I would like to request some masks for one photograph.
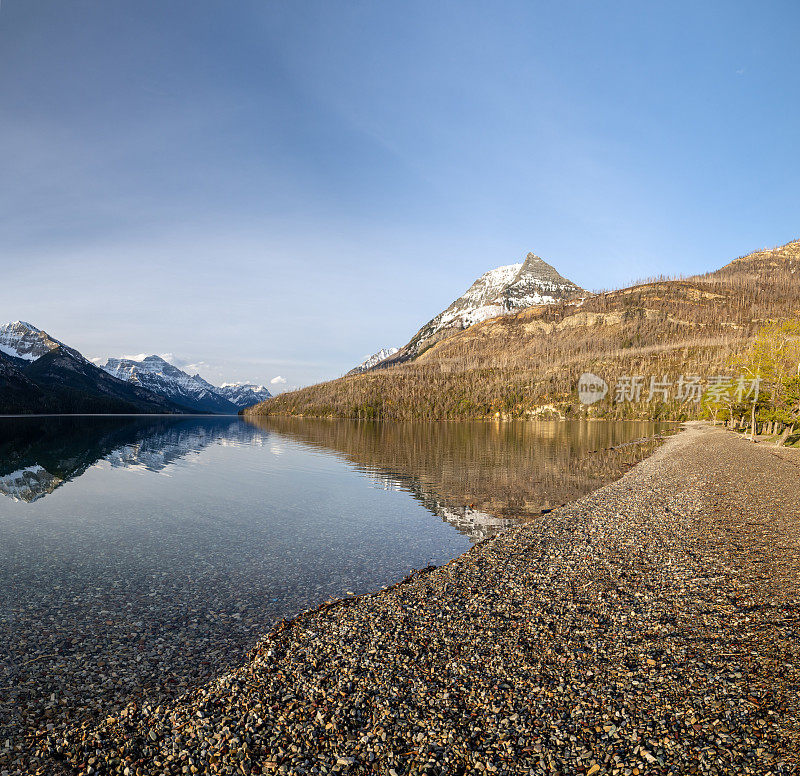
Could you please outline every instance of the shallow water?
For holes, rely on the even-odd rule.
[[[616,477],[653,447],[653,443],[629,443],[657,434],[662,427],[643,423],[489,423],[389,424],[290,419],[77,417],[69,418],[0,418],[0,683],[0,739],[45,724],[59,724],[110,711],[139,696],[169,697],[236,662],[277,620],[334,597],[366,592],[396,581],[412,569],[448,561],[477,541],[531,514],[578,497]]]

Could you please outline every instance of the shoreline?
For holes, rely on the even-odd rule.
[[[41,741],[41,747],[83,773],[200,773],[529,773],[596,774],[773,773],[795,773],[798,766],[798,665],[800,534],[796,462],[718,428],[691,424],[618,480],[527,525],[483,541],[443,567],[425,569],[373,594],[330,602],[279,625],[253,649],[244,665],[162,708],[132,707],[93,729],[75,731],[63,741]]]
[[[645,423],[681,425],[688,423],[708,422],[696,419],[675,417],[655,418],[646,415],[640,416],[621,417],[607,416],[587,413],[568,416],[563,415],[544,416],[540,413],[532,413],[516,415],[512,413],[495,413],[488,415],[445,416],[425,418],[401,418],[380,416],[369,418],[352,415],[322,415],[284,412],[270,413],[246,411],[254,408],[246,408],[237,414],[244,419],[270,418],[299,419],[318,421],[346,421],[362,423],[424,423],[428,424],[449,423],[507,423],[514,422],[537,423],[568,423],[572,422],[611,423]]]

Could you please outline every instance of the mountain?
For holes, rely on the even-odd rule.
[[[108,373],[119,379],[134,385],[141,386],[173,402],[196,412],[208,412],[218,414],[236,414],[240,408],[218,393],[218,389],[198,376],[191,376],[176,367],[157,355],[151,355],[140,361],[110,358],[102,368]]]
[[[382,359],[378,362],[381,368],[413,359],[437,342],[457,332],[485,320],[534,306],[553,304],[586,295],[586,291],[562,276],[550,265],[533,253],[528,253],[523,262],[499,267],[480,276],[466,292],[421,328],[405,347],[390,357]]]
[[[0,352],[17,359],[30,362],[34,361],[40,357],[60,347],[65,347],[62,343],[52,338],[46,333],[26,322],[17,321],[0,326]]]
[[[26,376],[22,370],[25,364],[23,360],[7,355],[4,351],[0,351],[0,413],[13,414],[18,414],[30,411],[46,411],[46,395],[44,390]],[[29,407],[36,408],[32,410],[26,409]]]
[[[399,352],[400,349],[393,347],[381,349],[367,358],[357,366],[346,374],[351,375],[368,371],[383,361]]]
[[[682,418],[698,416],[700,405],[651,403],[646,400],[649,376],[677,381],[681,375],[708,378],[732,374],[731,364],[748,346],[765,322],[778,322],[800,316],[800,240],[770,249],[756,251],[731,262],[714,272],[683,279],[660,279],[586,297],[579,305],[569,298],[551,304],[534,306],[454,330],[404,362],[283,394],[266,403],[247,410],[245,414],[325,416],[399,420],[492,417],[585,416]],[[609,386],[608,397],[588,408],[577,399],[577,380],[583,372],[601,376]],[[638,403],[614,402],[614,386],[624,376],[645,376],[644,400]]]
[[[773,289],[778,297],[792,295],[797,288],[800,281],[800,240],[796,240],[784,245],[769,249],[762,249],[735,259],[716,271],[690,278],[695,281],[706,282],[722,281],[733,286],[744,287],[745,293],[752,294],[756,288]]]
[[[184,408],[142,388],[130,385],[111,376],[87,360],[76,350],[67,346],[29,323],[19,321],[0,326],[0,413],[175,413],[186,412]]]
[[[79,412],[149,412],[162,413],[187,412],[185,408],[141,387],[132,385],[113,377],[70,348],[58,347],[34,361],[25,369],[25,375],[39,385],[66,397],[72,396]]]
[[[265,386],[242,382],[236,383],[224,383],[218,388],[216,388],[217,393],[225,398],[239,409],[243,409],[264,401],[272,396]]]
[[[270,398],[271,394],[264,386],[247,383],[226,383],[219,387],[215,386],[196,374],[191,376],[157,355],[151,355],[140,361],[129,359],[108,359],[103,369],[117,378],[143,387],[174,402],[197,412],[209,412],[217,414],[237,414],[239,410]]]
[[[206,413],[234,415],[244,408],[263,401],[271,396],[264,386],[247,383],[228,383],[220,387],[214,386],[195,373],[192,377],[159,356],[151,355],[139,361],[131,359],[109,359],[102,368],[90,362],[80,353],[27,322],[18,321],[0,326],[0,414],[59,413],[103,413],[117,414],[140,413]]]

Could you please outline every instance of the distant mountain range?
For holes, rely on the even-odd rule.
[[[220,387],[216,389],[218,394],[222,396],[239,408],[244,408],[258,403],[272,397],[272,395],[265,386],[244,382],[237,382],[235,383],[223,383]]]
[[[108,359],[103,369],[118,379],[141,386],[183,407],[187,407],[195,411],[219,414],[236,414],[241,409],[271,397],[269,391],[263,386],[241,383],[225,384],[220,387],[212,385],[197,374],[190,376],[158,355],[151,355],[140,361],[129,359]]]
[[[249,384],[226,384],[222,387],[213,386],[198,375],[190,376],[157,356],[151,356],[140,362],[126,359],[110,359],[103,368],[92,363],[80,353],[27,322],[18,321],[0,326],[0,414],[61,413],[137,414],[142,413],[198,413],[235,414],[242,408],[270,397],[266,387]]]
[[[441,340],[459,331],[491,318],[516,312],[533,306],[553,304],[586,296],[587,292],[559,274],[555,268],[533,253],[528,253],[523,262],[498,267],[483,274],[472,284],[466,292],[421,328],[403,349],[392,348],[380,351],[352,370],[351,375],[412,360]]]

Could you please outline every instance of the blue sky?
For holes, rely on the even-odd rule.
[[[655,274],[686,274],[716,268],[739,254],[799,237],[800,6],[793,2],[461,2],[305,1],[1,0],[0,34],[0,320],[27,319],[91,357],[169,351],[213,381],[285,377],[290,386],[337,376],[378,347],[401,344],[486,270],[536,252],[586,289],[609,288]]]

